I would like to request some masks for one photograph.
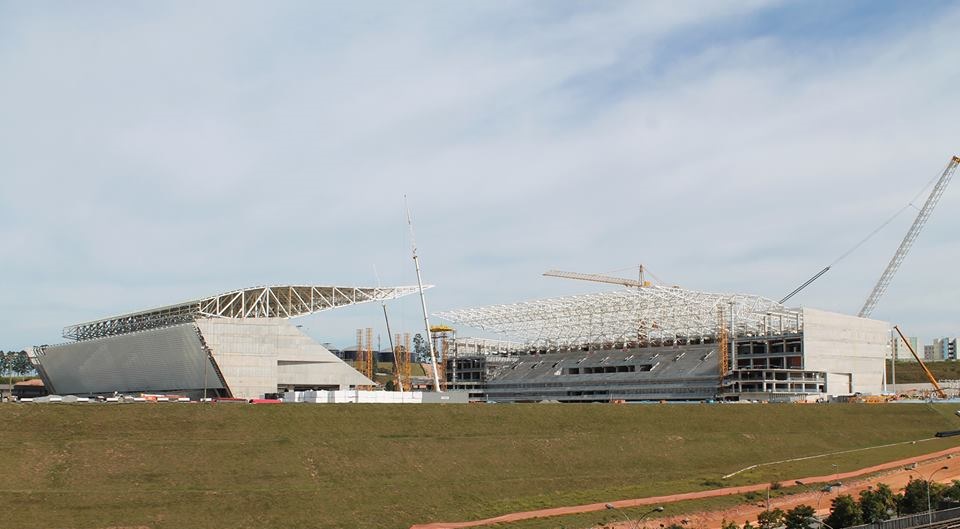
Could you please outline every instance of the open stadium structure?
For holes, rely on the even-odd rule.
[[[765,297],[743,294],[722,294],[651,285],[636,288],[444,312],[437,315],[454,323],[500,334],[525,344],[510,355],[460,355],[456,343],[445,368],[448,387],[473,391],[475,398],[497,401],[609,401],[742,399],[775,400],[796,400],[857,393],[874,394],[882,392],[890,329],[886,322],[806,308],[788,308]]]
[[[174,393],[194,397],[203,395],[242,398],[257,398],[286,390],[342,390],[375,384],[290,323],[291,318],[354,304],[398,298],[418,291],[418,287],[264,286],[238,290],[172,305],[65,327],[62,336],[75,341],[59,345],[34,347],[27,353],[51,394],[98,395],[118,393]]]

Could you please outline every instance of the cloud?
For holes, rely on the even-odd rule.
[[[358,6],[293,2],[277,5],[231,3],[94,4],[89,9],[6,3],[0,12],[0,163],[0,233],[10,255],[0,266],[2,332],[10,347],[54,341],[63,325],[256,284],[273,283],[372,284],[375,264],[385,285],[414,282],[402,196],[412,206],[426,281],[439,286],[430,293],[430,308],[440,310],[592,290],[596,286],[538,277],[548,267],[594,272],[646,263],[660,278],[692,288],[781,296],[841,254],[913,197],[958,150],[952,117],[960,110],[954,96],[960,65],[953,41],[960,10],[946,2],[907,12],[895,5],[755,2],[392,4]],[[960,192],[950,189],[875,314],[921,333],[956,334],[960,313],[950,298]],[[796,299],[809,306],[855,313],[912,220],[909,211]],[[379,307],[359,307],[312,317],[306,324],[318,338],[349,343],[356,326],[380,325]],[[414,300],[397,304],[398,326],[416,330],[419,308]]]

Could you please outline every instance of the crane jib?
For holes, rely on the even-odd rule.
[[[882,296],[909,250],[927,221],[960,163],[960,156],[953,156],[949,163],[934,187],[900,245],[858,314],[861,317],[869,317]]]

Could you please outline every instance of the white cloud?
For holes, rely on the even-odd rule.
[[[549,267],[602,272],[644,262],[665,280],[700,289],[753,292],[778,298],[834,259],[912,197],[958,149],[952,118],[960,108],[954,96],[960,65],[953,41],[958,11],[932,12],[929,19],[872,32],[851,22],[849,35],[814,37],[756,21],[796,5],[703,2],[642,4],[387,4],[376,9],[314,4],[231,4],[101,4],[101,10],[18,6],[0,14],[0,124],[0,234],[13,258],[0,265],[2,335],[15,346],[52,341],[61,325],[254,284],[296,282],[373,283],[372,264],[377,264],[385,284],[413,282],[401,197],[409,194],[428,282],[436,283],[430,307],[443,309],[559,294],[593,288],[537,276]],[[951,233],[958,220],[960,192],[950,189],[875,315],[903,323],[908,332],[960,334],[952,265],[959,251]],[[797,299],[807,305],[848,312],[857,310],[911,221],[909,212]],[[376,310],[359,309],[311,318],[312,333],[349,342],[354,325],[379,323]]]

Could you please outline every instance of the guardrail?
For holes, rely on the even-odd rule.
[[[859,525],[850,527],[843,529],[909,529],[960,519],[960,507],[936,511],[919,513],[892,519],[876,523]]]

